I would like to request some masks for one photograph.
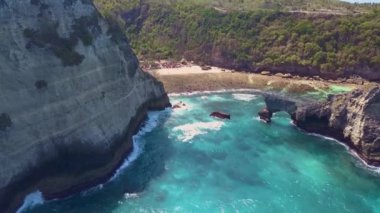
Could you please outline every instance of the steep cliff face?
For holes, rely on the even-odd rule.
[[[287,99],[277,96],[267,96],[265,99],[267,105],[266,109],[261,112],[262,115],[265,110],[270,111],[269,115],[274,112],[281,111],[285,111],[290,114],[295,124],[301,128],[308,131],[322,134],[334,137],[344,142],[357,152],[360,156],[370,164],[375,165],[380,165],[380,86],[375,86],[370,88],[361,90],[356,90],[350,93],[332,96],[326,102],[304,103],[293,100]],[[261,118],[265,120],[271,120],[269,116]]]
[[[89,0],[0,0],[0,142],[0,212],[13,211],[27,193],[37,190],[42,191],[46,197],[64,196],[65,194],[99,182],[109,175],[131,149],[131,137],[135,132],[149,108],[162,108],[170,104],[161,83],[139,69],[139,64],[126,39],[120,31],[106,23]]]
[[[352,148],[356,150],[360,156],[366,160],[369,164],[380,165],[380,87],[378,86],[367,90],[359,90],[343,95],[332,96],[327,102],[299,107],[296,112],[294,118],[298,126],[307,130],[333,136],[346,142]]]

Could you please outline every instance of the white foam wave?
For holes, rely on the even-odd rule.
[[[211,131],[217,131],[221,129],[221,128],[224,124],[224,122],[220,121],[215,121],[211,122],[197,122],[195,123],[182,125],[177,127],[173,128],[173,133],[175,137],[179,140],[183,142],[188,142],[192,140],[195,136],[199,135],[206,134]]]
[[[263,91],[255,89],[221,89],[223,90],[205,91],[195,91],[191,92],[175,93],[168,93],[169,97],[187,96],[192,96],[206,94],[227,93],[225,92],[253,92],[262,93]]]
[[[257,97],[258,96],[253,94],[239,93],[236,93],[232,94],[233,98],[237,100],[243,101],[247,101],[248,102],[256,99]]]
[[[158,126],[159,122],[160,115],[163,113],[167,113],[171,110],[168,107],[167,109],[162,112],[163,111],[148,112],[147,119],[142,127],[137,134],[132,137],[133,143],[133,149],[132,151],[127,157],[119,168],[115,171],[113,175],[106,183],[102,184],[100,184],[91,188],[81,192],[81,195],[84,196],[93,193],[102,189],[104,185],[105,184],[114,180],[120,175],[122,171],[130,165],[133,161],[137,159],[139,155],[143,152],[143,147],[140,140],[142,136],[143,136],[147,133],[152,131],[154,128]]]
[[[267,123],[258,116],[253,117],[254,120],[267,124]]]
[[[130,165],[133,161],[137,159],[139,155],[143,152],[143,148],[140,140],[142,136],[143,136],[147,133],[152,131],[155,127],[157,127],[159,123],[160,117],[163,113],[168,113],[172,109],[168,108],[163,111],[160,111],[148,112],[147,119],[142,127],[137,134],[132,137],[133,143],[133,149],[131,153],[129,154],[120,167],[116,170],[114,174],[106,183],[95,186],[80,193],[83,196],[93,193],[102,189],[104,185],[105,184],[114,180],[120,175],[122,171]]]
[[[134,199],[139,197],[139,194],[137,193],[125,193],[124,195],[125,199]]]
[[[17,213],[19,213],[23,212],[28,209],[34,207],[34,206],[43,204],[45,201],[41,192],[39,190],[28,195],[24,198],[24,201],[22,205],[17,211]]]
[[[173,111],[187,111],[193,109],[193,108],[190,104],[186,103],[183,103],[181,100],[181,102],[174,104],[174,106],[178,105],[181,107],[177,108],[173,108]]]
[[[95,192],[102,189],[105,184],[112,181],[116,178],[121,174],[122,170],[129,166],[143,151],[142,146],[140,142],[141,137],[145,135],[146,133],[151,132],[154,128],[158,126],[161,115],[169,112],[172,110],[168,107],[165,111],[148,112],[148,118],[145,124],[135,136],[133,136],[133,151],[128,156],[122,164],[115,172],[113,176],[104,184],[100,184],[96,186],[81,192],[81,195],[86,195],[90,193]],[[26,196],[24,200],[23,204],[17,211],[17,213],[20,213],[36,205],[44,204],[45,201],[43,195],[40,191],[36,191]]]
[[[140,144],[141,139],[145,134],[150,132],[155,128],[158,126],[160,119],[160,115],[162,115],[162,113],[166,113],[170,111],[170,109],[166,109],[164,112],[160,111],[150,112],[148,112],[148,118],[144,125],[137,134],[133,136],[133,150],[118,169],[116,171],[109,181],[113,180],[120,175],[121,171],[127,167],[142,153],[143,149],[141,142]]]
[[[380,167],[369,165],[365,160],[361,158],[357,152],[349,147],[348,145],[343,142],[331,137],[330,137],[315,133],[306,133],[309,135],[322,138],[331,141],[333,141],[344,147],[348,153],[355,157],[358,161],[356,162],[356,166],[362,167],[363,168],[375,175],[379,176],[380,174]]]

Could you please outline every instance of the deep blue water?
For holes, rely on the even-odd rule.
[[[304,133],[293,126],[287,114],[281,113],[276,114],[271,125],[260,122],[255,115],[264,105],[262,97],[250,94],[232,93],[172,97],[172,104],[182,101],[188,105],[185,109],[151,113],[149,125],[145,129],[150,131],[135,138],[138,152],[134,153],[137,158],[127,167],[120,171],[113,181],[95,189],[76,195],[64,200],[48,202],[25,210],[30,213],[71,212],[75,213],[90,212],[223,212],[358,212],[380,212],[380,178],[363,168],[359,160],[351,156],[345,148],[334,141]],[[220,120],[207,116],[213,111],[228,111],[232,116],[232,120]],[[157,127],[153,129],[149,128],[156,123]]]

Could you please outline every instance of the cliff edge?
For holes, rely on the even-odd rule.
[[[292,119],[297,126],[307,131],[321,134],[333,137],[344,142],[354,150],[368,163],[372,165],[380,166],[380,86],[374,86],[369,88],[356,90],[350,93],[331,96],[326,102],[304,103],[282,98],[282,97],[270,95],[265,98],[267,106],[260,114],[264,120],[271,120],[265,116],[278,111],[285,111],[289,113]]]
[[[21,203],[26,194],[38,190],[47,198],[63,197],[67,195],[106,180],[132,149],[131,137],[138,129],[140,124],[145,118],[147,109],[162,109],[170,104],[163,87],[161,83],[140,70],[138,61],[122,32],[102,18],[90,0],[0,0],[0,150],[0,212],[14,212]]]

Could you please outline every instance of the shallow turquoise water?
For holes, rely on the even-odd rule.
[[[173,97],[172,104],[183,100],[187,105],[187,109],[150,114],[151,121],[158,120],[158,126],[138,139],[139,146],[143,151],[128,167],[122,170],[116,178],[99,189],[95,189],[76,195],[64,200],[49,202],[29,208],[25,212],[41,213],[48,212],[127,212],[299,212],[380,212],[380,178],[362,168],[359,161],[350,155],[344,147],[333,141],[303,133],[291,125],[289,116],[284,113],[275,114],[272,125],[263,124],[255,116],[264,104],[260,96],[231,93],[219,94]],[[223,111],[231,113],[233,119],[229,121],[214,119],[208,116],[211,111]]]
[[[324,90],[321,89],[317,91],[308,92],[304,94],[298,95],[301,97],[310,98],[316,100],[322,100],[322,101],[327,99],[329,95],[340,94],[349,92],[353,90],[353,88],[347,86],[337,85],[332,85],[334,84],[330,85],[328,89],[324,89]]]

